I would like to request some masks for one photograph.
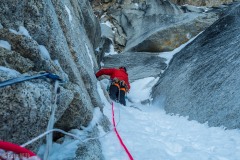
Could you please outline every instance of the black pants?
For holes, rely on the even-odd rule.
[[[121,90],[119,90],[119,88],[115,85],[111,85],[109,91],[110,98],[115,101],[119,101],[119,103],[125,106],[126,106],[125,95],[125,91]]]

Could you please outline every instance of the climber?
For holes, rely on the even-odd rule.
[[[114,68],[108,68],[99,70],[96,74],[96,76],[97,78],[103,75],[109,75],[111,80],[111,84],[109,90],[109,94],[111,99],[115,101],[119,102],[123,105],[126,106],[125,96],[126,92],[129,92],[130,90],[130,85],[128,77],[128,75],[127,71],[125,67],[119,67],[118,69]]]

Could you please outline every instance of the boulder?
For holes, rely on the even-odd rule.
[[[173,4],[169,1],[161,1],[151,0],[149,1],[144,1],[136,3],[131,3],[131,5],[122,5],[120,9],[113,9],[108,12],[114,19],[121,26],[126,34],[126,46],[123,51],[146,52],[157,52],[170,51],[178,47],[205,29],[218,19],[218,15],[212,12],[206,13],[204,9],[200,9],[189,7],[192,12],[184,13],[185,11],[178,6]]]
[[[185,12],[191,12],[202,13],[208,10],[208,8],[206,7],[202,7],[190,5],[184,5],[180,7],[182,8],[181,9]]]
[[[223,126],[230,129],[240,128],[240,103],[238,95],[240,94],[240,90],[239,88],[240,82],[239,78],[240,60],[239,54],[240,50],[240,33],[239,29],[240,17],[240,4],[230,7],[230,11],[223,17],[217,21],[202,33],[192,42],[174,56],[168,68],[161,77],[153,89],[152,95],[154,100],[154,103],[160,107],[164,107],[167,113],[172,113],[184,116],[188,116],[190,120],[196,120],[202,123],[208,123],[209,126]]]
[[[80,144],[78,149],[76,153],[78,155],[73,159],[71,160],[74,160],[88,159],[97,160],[103,160],[105,159],[103,155],[97,154],[95,153],[102,153],[101,145],[100,141],[96,139],[93,139],[88,141],[84,143],[82,143]],[[91,137],[97,137],[98,135],[98,131],[97,127],[94,127],[92,132],[88,135]]]
[[[156,27],[152,26],[152,30],[151,31],[149,25],[145,25],[141,27],[142,32],[140,30],[141,35],[135,36],[128,40],[125,50],[135,51],[142,52],[158,52],[171,51],[178,47],[192,38],[209,26],[218,18],[214,15],[209,16],[211,17],[206,17],[206,15],[193,14],[191,15],[185,15],[181,17],[169,17],[165,15],[159,16],[154,16],[142,18],[148,23],[153,24],[151,21],[155,21],[157,25],[158,24],[164,24],[168,26],[160,26]],[[167,22],[169,18],[172,19],[168,22]]]
[[[156,53],[156,54],[144,52],[124,52],[124,53],[107,56],[103,59],[104,68],[116,68],[121,66],[125,66],[127,68],[128,76],[129,74],[129,79],[131,82],[135,80],[144,78],[149,77],[157,77],[161,75],[161,70],[165,70],[167,66],[166,61],[167,60],[158,56],[160,55]]]

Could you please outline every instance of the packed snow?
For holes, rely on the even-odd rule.
[[[19,35],[23,35],[29,38],[31,38],[31,37],[27,29],[23,26],[19,26],[18,30],[19,28],[19,31],[17,31],[13,29],[9,29],[9,31],[15,34]]]
[[[92,70],[94,67],[94,65],[93,58],[90,52],[88,45],[85,43],[85,47],[87,51],[87,54],[91,62]]]
[[[41,54],[44,59],[52,60],[51,59],[50,54],[49,53],[45,46],[41,45],[38,46],[38,47]]]
[[[22,35],[25,35],[27,37],[31,38],[31,37],[28,31],[25,27],[21,26],[19,26],[19,32],[18,33]]]
[[[51,149],[49,155],[48,159],[51,160],[63,160],[70,159],[76,157],[76,150],[77,150],[80,143],[85,142],[93,138],[87,138],[88,134],[88,132],[92,130],[94,126],[98,123],[103,114],[100,110],[99,108],[95,108],[93,114],[93,118],[90,123],[88,127],[83,127],[82,125],[83,130],[73,129],[70,132],[70,134],[72,134],[78,137],[79,139],[80,140],[72,139],[74,138],[70,136],[66,136],[62,138],[63,142],[61,143],[53,143],[53,149]],[[44,153],[46,148],[46,145],[42,145],[39,150],[37,155],[40,157],[44,157]]]
[[[126,107],[114,102],[115,112],[115,118],[118,123],[117,129],[129,151],[135,160],[214,160],[237,160],[240,156],[240,130],[226,130],[222,127],[210,127],[206,124],[201,124],[195,121],[189,121],[187,117],[166,114],[162,106],[155,106],[150,104],[150,103],[143,105],[139,102],[147,98],[152,99],[149,97],[152,85],[156,82],[156,78],[151,77],[143,79],[131,83],[132,87],[128,97],[133,103],[128,102]],[[106,160],[126,160],[128,159],[127,155],[118,140],[114,132],[112,132],[100,140],[102,144],[103,150]],[[112,115],[111,110],[111,106],[103,94],[103,93],[99,87],[99,93],[105,106],[104,109],[104,113],[109,119],[111,122]],[[100,126],[101,134],[106,134]],[[104,84],[107,85],[107,81],[103,81]]]
[[[114,55],[114,54],[118,54],[114,49],[114,47],[111,43],[109,52],[105,53],[105,56]]]
[[[65,5],[65,10],[67,11],[69,19],[69,21],[72,27],[73,24],[72,23],[73,17],[72,17],[70,9]]]
[[[16,76],[20,74],[20,73],[15,70],[2,66],[0,66],[0,73],[1,71],[7,73],[7,75],[12,76]]]
[[[112,28],[113,25],[112,24],[110,21],[107,21],[100,24],[104,24],[109,27]]]
[[[0,40],[0,47],[4,48],[8,50],[11,50],[11,46],[8,41],[2,40]]]

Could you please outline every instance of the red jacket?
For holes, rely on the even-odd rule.
[[[120,79],[118,80],[123,80],[127,85],[129,91],[130,89],[130,84],[128,78],[128,76],[127,71],[126,73],[124,69],[109,68],[107,69],[102,69],[97,72],[96,75],[97,78],[101,76],[102,75],[109,75],[111,80],[113,80],[115,78]]]

